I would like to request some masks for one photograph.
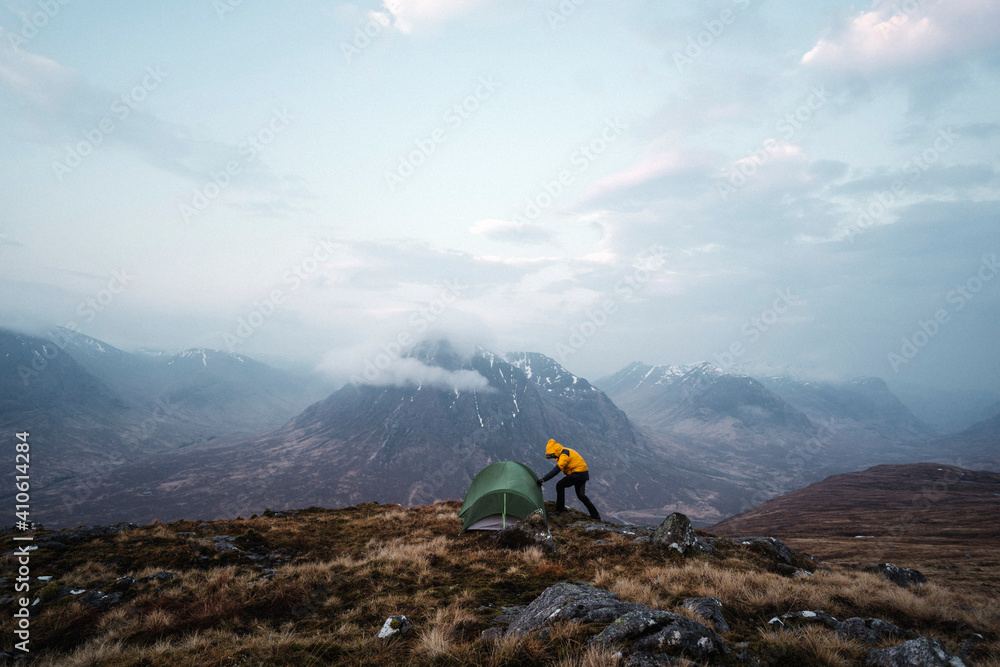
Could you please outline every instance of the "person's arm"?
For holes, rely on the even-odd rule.
[[[543,483],[556,476],[561,470],[558,464],[553,469],[548,472],[544,477],[539,478],[539,482]]]

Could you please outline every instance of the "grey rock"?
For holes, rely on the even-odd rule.
[[[927,581],[926,577],[922,573],[917,570],[909,568],[902,568],[889,563],[883,563],[876,566],[864,568],[864,571],[871,572],[882,575],[889,581],[902,587],[907,587],[912,584],[921,585]]]
[[[503,637],[505,633],[503,629],[498,627],[491,627],[483,631],[479,638],[480,641],[486,641],[497,640]]]
[[[146,577],[144,577],[139,581],[154,581],[165,582],[170,580],[178,576],[176,573],[167,571],[162,571]]]
[[[742,537],[728,538],[732,543],[743,545],[761,544],[765,546],[770,550],[783,562],[788,565],[793,565],[793,559],[794,551],[781,541],[773,537],[751,536]]]
[[[836,629],[837,635],[845,639],[856,639],[867,644],[877,644],[883,640],[890,639],[908,639],[907,632],[889,622],[873,618],[866,619],[858,617],[852,617],[840,623]]]
[[[577,619],[587,622],[598,622],[609,623],[629,612],[636,610],[649,610],[644,605],[623,602],[612,592],[596,588],[585,582],[561,582],[549,587],[513,619],[506,633],[522,635],[545,627],[554,620],[570,620]]]
[[[965,667],[966,663],[958,656],[946,650],[940,640],[923,637],[903,642],[897,646],[871,651],[865,664],[874,667]]]
[[[697,663],[681,658],[660,653],[637,652],[629,656],[623,667],[697,667]]]
[[[224,535],[220,535],[213,537],[213,547],[220,552],[241,552],[243,551],[231,543],[237,538],[234,536]]]
[[[403,615],[395,615],[387,618],[377,636],[380,639],[384,639],[396,637],[408,637],[414,635],[414,625]]]
[[[700,598],[687,598],[682,603],[682,608],[692,611],[698,618],[704,621],[710,621],[719,632],[728,632],[730,629],[721,611],[722,605],[721,601],[714,597],[702,597]]]
[[[661,544],[676,550],[681,554],[692,553],[702,553],[711,554],[715,551],[705,540],[696,535],[687,516],[675,512],[665,518],[661,524],[650,537],[651,542],[655,544]]]
[[[117,603],[122,598],[122,593],[114,593],[106,594],[101,591],[92,590],[84,592],[77,598],[78,602],[86,606],[97,609],[105,609]]]
[[[838,620],[824,611],[815,611],[807,610],[788,613],[778,617],[773,618],[768,622],[773,626],[782,628],[799,627],[805,625],[819,624],[835,630],[840,624]]]
[[[651,541],[651,537],[649,536],[641,536],[634,539],[632,543],[650,543]]]
[[[615,533],[628,536],[639,535],[650,531],[633,525],[618,525],[601,522],[590,522],[580,521],[568,525],[567,527],[572,527],[581,528],[586,531],[602,531]]]
[[[613,644],[629,645],[637,651],[652,653],[688,654],[698,660],[703,660],[715,655],[729,653],[725,643],[717,633],[691,618],[671,612],[646,609],[629,612],[616,620],[590,641],[596,644]]]

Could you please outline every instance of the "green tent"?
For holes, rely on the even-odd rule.
[[[537,483],[537,476],[531,469],[520,463],[512,461],[500,461],[491,464],[479,472],[471,483],[459,514],[463,521],[463,532],[467,530],[499,530],[525,518],[537,510],[545,511],[542,490]]]

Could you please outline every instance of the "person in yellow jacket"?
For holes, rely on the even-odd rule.
[[[566,476],[556,484],[557,497],[555,513],[565,512],[565,491],[567,487],[573,486],[580,501],[586,506],[591,518],[600,521],[601,517],[595,506],[585,494],[585,486],[589,478],[588,466],[581,455],[574,450],[564,447],[553,439],[549,439],[546,448],[546,458],[556,460],[556,466],[543,477],[539,478],[537,482],[540,486],[546,481],[554,477],[561,471]]]

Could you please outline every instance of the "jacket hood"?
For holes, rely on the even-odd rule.
[[[561,453],[564,447],[553,439],[550,439],[547,444],[546,449],[546,457],[557,458]]]

